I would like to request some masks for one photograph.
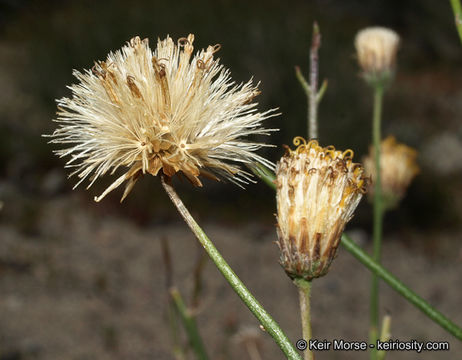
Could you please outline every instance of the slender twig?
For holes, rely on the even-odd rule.
[[[169,290],[171,296],[182,321],[185,329],[188,335],[189,340],[198,360],[208,360],[207,354],[194,317],[190,314],[179,292],[175,287]]]
[[[325,92],[326,92],[328,85],[328,81],[329,80],[325,79],[324,80],[319,91],[317,95],[317,99],[316,100],[318,104],[319,104],[323,97]]]
[[[268,186],[274,190],[276,190],[276,184],[275,180],[276,178],[274,172],[267,168],[262,165],[259,164],[255,167],[251,168],[256,175],[265,182]]]
[[[295,66],[295,70],[296,76],[302,87],[307,97],[308,100],[311,92],[309,83],[307,81],[303,75],[299,66]],[[308,120],[309,118],[309,113],[308,115]]]
[[[318,89],[318,53],[321,43],[321,35],[318,24],[315,21],[313,25],[312,43],[310,51],[310,86],[309,109],[309,139],[317,139],[318,137],[317,107],[318,103],[317,93]]]
[[[178,326],[178,313],[172,298],[170,294],[170,290],[172,286],[173,282],[173,269],[170,252],[169,246],[168,239],[162,236],[160,241],[162,257],[165,269],[165,284],[168,296],[167,302],[168,306],[167,312],[169,327],[173,344],[172,347],[172,351],[175,359],[179,360],[185,358],[185,353],[183,348],[180,342]]]
[[[318,139],[318,121],[317,116],[318,106],[327,88],[327,80],[324,80],[318,93],[319,56],[318,58],[319,49],[321,45],[321,35],[318,24],[314,21],[313,28],[312,41],[310,51],[310,83],[306,80],[301,71],[299,66],[295,66],[295,70],[296,76],[302,87],[307,98],[308,106],[307,116],[308,132],[308,137],[311,139]]]
[[[161,182],[169,197],[183,218],[212,260],[234,290],[253,314],[260,322],[266,331],[271,335],[288,359],[302,360],[299,355],[287,337],[276,322],[272,318],[260,304],[245,286],[230,267],[207,236],[194,219],[186,208],[174,189],[162,175]]]
[[[391,317],[389,314],[385,315],[382,321],[382,326],[380,336],[380,341],[383,343],[389,341],[391,336],[390,332],[391,324]],[[384,360],[386,356],[387,352],[384,350],[379,350],[377,354],[377,359],[380,360]]]
[[[310,304],[311,288],[311,282],[303,279],[295,279],[294,282],[298,288],[302,328],[303,339],[308,343],[309,343],[312,337],[311,326],[311,308]],[[304,360],[313,360],[313,354],[309,347],[307,347],[304,353]]]
[[[184,350],[180,343],[180,340],[178,332],[178,313],[172,299],[170,298],[168,308],[168,319],[170,327],[171,336],[173,341],[172,351],[173,355],[176,360],[183,360],[186,358]]]
[[[457,325],[434,308],[427,302],[409,288],[402,282],[383,267],[377,263],[345,234],[343,234],[341,240],[342,246],[371,271],[378,276],[413,305],[423,312],[428,317],[458,339],[462,341],[462,328]],[[265,183],[274,190],[276,190],[276,186],[274,182],[276,176],[268,169],[265,170]]]
[[[194,277],[193,289],[192,293],[191,302],[191,308],[196,309],[199,307],[200,297],[202,290],[202,278],[203,270],[207,262],[207,257],[205,253],[199,248],[200,252],[197,259],[196,264],[193,271]]]
[[[370,257],[346,235],[343,233],[341,241],[342,246],[348,250],[352,255],[375,274],[377,275],[412,304],[420,310],[427,316],[458,339],[462,341],[462,329],[441,313],[435,309],[423,299],[415,293],[397,278]]]
[[[455,20],[455,24],[460,38],[462,42],[462,8],[460,0],[450,0],[451,5],[453,10]]]
[[[250,170],[258,177],[263,181],[269,186],[275,188],[276,188],[275,181],[275,177],[274,173],[263,165],[261,164],[253,164],[253,166],[249,166]]]
[[[381,260],[382,226],[383,222],[383,215],[381,181],[380,147],[381,137],[381,117],[383,93],[384,89],[382,85],[377,84],[374,89],[373,129],[372,134],[374,151],[375,167],[374,192],[373,205],[373,257],[375,262],[380,264]],[[370,306],[370,330],[369,334],[371,343],[375,343],[378,337],[379,309],[379,280],[377,274],[372,274]],[[375,347],[371,349],[371,359],[374,360],[377,356],[377,349]]]

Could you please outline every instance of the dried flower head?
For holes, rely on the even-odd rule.
[[[277,165],[276,170],[277,176],[278,244],[281,252],[280,263],[291,278],[303,278],[307,281],[325,274],[335,256],[341,235],[347,222],[352,218],[353,213],[366,190],[368,181],[364,175],[362,165],[352,162],[353,150],[339,151],[332,146],[324,147],[319,146],[317,141],[313,140],[306,143],[304,139],[296,137],[294,143],[298,148],[293,151],[289,149]]]
[[[73,71],[80,84],[69,86],[74,96],[58,100],[58,118],[59,128],[51,135],[53,143],[70,145],[66,149],[55,151],[60,157],[71,156],[66,166],[76,168],[71,175],[77,174],[80,179],[76,186],[86,179],[90,179],[89,187],[100,177],[108,172],[112,174],[121,167],[127,170],[95,200],[99,201],[111,191],[127,180],[122,200],[126,197],[139,177],[147,173],[156,176],[160,172],[169,177],[179,173],[185,175],[195,186],[201,186],[200,175],[217,180],[221,177],[236,183],[247,183],[250,174],[241,169],[240,165],[256,162],[272,167],[271,163],[254,152],[266,144],[241,139],[249,135],[268,134],[272,130],[261,128],[262,121],[274,115],[274,110],[258,113],[253,98],[260,93],[251,80],[244,84],[234,85],[229,73],[214,56],[221,46],[214,45],[193,55],[194,35],[179,39],[177,45],[169,36],[164,40],[158,40],[157,47],[153,52],[150,48],[147,39],[133,38],[120,50],[109,54],[105,61],[96,62],[92,69],[83,72]]]
[[[404,196],[407,189],[411,181],[420,171],[416,162],[417,152],[416,150],[406,145],[397,142],[394,136],[390,136],[381,141],[381,187],[386,209],[395,207]],[[363,159],[365,172],[374,179],[376,175],[374,156],[374,148],[372,145],[369,150],[369,155]],[[370,186],[369,196],[372,201],[374,194],[373,186]]]
[[[371,81],[380,81],[388,79],[392,74],[394,69],[398,47],[400,39],[396,32],[390,29],[382,27],[369,27],[358,32],[355,39],[355,45],[359,64],[363,71],[366,80]]]

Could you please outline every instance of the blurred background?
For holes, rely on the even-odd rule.
[[[372,95],[359,76],[352,42],[357,31],[365,26],[380,25],[393,28],[402,38],[396,77],[384,100],[383,137],[390,134],[419,151],[420,175],[414,180],[400,208],[387,214],[385,225],[384,264],[445,314],[462,325],[461,303],[462,257],[461,229],[462,205],[462,45],[458,39],[449,2],[421,1],[355,1],[328,0],[283,2],[279,1],[61,1],[1,0],[0,11],[0,359],[172,359],[175,341],[169,326],[165,271],[160,239],[167,239],[172,257],[172,281],[188,299],[193,287],[194,270],[201,253],[162,190],[157,178],[146,177],[139,182],[125,202],[120,206],[121,188],[96,205],[92,199],[114,180],[109,176],[87,191],[83,185],[72,192],[76,179],[67,179],[63,159],[56,158],[43,135],[53,133],[57,98],[71,95],[66,86],[74,82],[71,69],[90,69],[95,60],[104,60],[109,51],[118,49],[134,35],[150,39],[151,46],[168,34],[175,39],[194,33],[196,50],[219,42],[222,46],[218,55],[238,83],[252,78],[260,83],[259,110],[279,107],[282,116],[268,120],[267,126],[281,129],[270,138],[278,146],[263,154],[275,163],[283,153],[282,144],[291,144],[293,137],[306,134],[306,99],[293,71],[297,64],[307,76],[312,24],[316,20],[321,28],[320,79],[328,79],[329,86],[319,109],[320,143],[353,150],[358,161],[368,151],[371,129]],[[277,263],[274,193],[261,183],[250,185],[244,191],[231,184],[206,182],[203,189],[193,189],[189,184],[175,183],[182,198],[240,276],[295,341],[300,335],[296,292]],[[248,349],[255,346],[266,360],[283,358],[279,351],[210,263],[204,269],[200,304],[197,309],[198,321],[212,359],[253,359]],[[343,250],[328,276],[315,282],[313,299],[315,337],[367,340],[369,272]],[[462,357],[462,346],[384,285],[382,310],[393,316],[392,335],[400,340],[450,340],[451,352],[418,354],[421,359],[453,359]],[[364,249],[370,251],[371,207],[364,199],[347,230]],[[366,353],[324,353],[319,358],[367,359]],[[416,353],[392,353],[389,359],[415,359]],[[178,343],[187,342],[180,328]]]

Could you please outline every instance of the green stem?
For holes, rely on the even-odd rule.
[[[295,66],[295,71],[297,79],[302,87],[304,91],[307,98],[308,99],[309,99],[311,91],[309,83],[307,81],[303,75],[299,66]],[[309,120],[309,115],[308,118]]]
[[[272,318],[249,291],[226,262],[214,245],[197,223],[186,208],[174,189],[171,185],[167,183],[163,176],[161,182],[169,197],[201,244],[212,260],[234,290],[253,314],[261,323],[266,331],[271,335],[288,359],[295,360],[301,360],[301,358],[287,337],[276,322]]]
[[[303,338],[308,344],[312,337],[311,324],[311,309],[310,305],[311,287],[311,282],[303,279],[295,279],[294,282],[298,288],[299,294],[299,298],[301,317]],[[313,353],[308,346],[304,353],[304,360],[313,360]]]
[[[460,38],[462,43],[462,7],[460,1],[461,0],[450,0],[451,5],[453,10],[455,20],[455,24]]]
[[[382,85],[378,84],[375,87],[374,100],[373,123],[373,128],[372,132],[375,163],[375,172],[376,178],[374,179],[373,218],[373,257],[375,262],[380,264],[381,260],[381,251],[382,233],[383,215],[381,183],[380,147],[381,137],[381,119],[383,92],[384,90]],[[378,337],[379,309],[379,280],[377,275],[373,273],[372,277],[370,305],[370,342],[375,343]],[[377,351],[375,347],[371,349],[371,360],[376,359]]]
[[[325,79],[322,84],[318,93],[317,96],[316,100],[318,104],[320,103],[327,89],[328,85],[328,81],[329,80]]]
[[[352,255],[375,274],[379,276],[384,281],[407,300],[423,312],[427,316],[458,339],[462,341],[462,329],[441,313],[435,309],[424,300],[405,285],[398,279],[369,256],[346,235],[342,235],[341,243]]]
[[[462,329],[434,308],[410,289],[398,279],[369,256],[345,234],[343,234],[341,240],[342,246],[371,271],[378,276],[396,291],[412,304],[422,311],[427,316],[447,331],[458,339],[462,341]],[[276,191],[276,186],[274,182],[276,176],[270,170],[266,169],[266,171],[262,171],[259,176],[263,176],[266,184]]]
[[[182,321],[186,331],[192,347],[196,355],[197,359],[202,360],[208,360],[208,357],[194,318],[189,314],[185,304],[178,290],[173,287],[170,291],[171,296]]]
[[[275,180],[275,176],[273,172],[262,164],[254,164],[253,166],[249,166],[250,170],[259,178],[263,181],[270,187],[276,189]]]
[[[180,343],[180,340],[178,334],[178,311],[176,310],[176,306],[173,301],[170,295],[168,306],[168,319],[172,341],[173,341],[172,350],[173,355],[176,360],[184,360],[185,356],[184,351]]]
[[[385,342],[389,341],[391,336],[390,332],[391,324],[391,316],[387,314],[388,315],[385,315],[382,321],[382,326],[381,330],[380,339],[381,342]],[[379,350],[377,354],[377,359],[380,360],[384,360],[386,356],[387,352],[384,350]]]

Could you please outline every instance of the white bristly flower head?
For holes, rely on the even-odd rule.
[[[261,113],[257,111],[253,98],[260,93],[252,81],[238,85],[232,82],[229,70],[225,69],[213,55],[221,46],[214,45],[193,55],[194,34],[179,40],[176,45],[170,37],[158,41],[155,51],[150,49],[147,39],[133,38],[120,50],[109,54],[105,61],[96,62],[92,69],[83,72],[73,71],[79,83],[69,87],[72,91],[72,97],[58,100],[58,128],[52,135],[51,143],[64,144],[69,147],[55,152],[61,157],[70,156],[66,166],[75,169],[70,175],[77,175],[80,179],[76,185],[89,178],[89,187],[100,177],[108,173],[112,174],[119,169],[125,169],[124,173],[95,200],[99,201],[111,191],[126,182],[122,201],[131,190],[137,179],[144,174],[172,176],[179,173],[184,175],[193,185],[202,186],[199,176],[215,179],[223,178],[239,184],[249,182],[251,175],[242,169],[242,165],[257,163],[274,168],[273,164],[254,152],[267,144],[244,140],[247,136],[261,134],[267,135],[273,130],[262,128],[262,122],[275,114],[274,109]]]
[[[299,145],[297,149],[293,151],[289,149],[281,159],[276,168],[278,237],[278,245],[281,251],[280,262],[288,275],[293,279],[301,278],[309,280],[326,274],[335,255],[346,223],[352,218],[353,213],[366,190],[369,179],[364,176],[363,167],[358,163],[353,163],[353,150],[339,151],[332,146],[324,148],[318,145],[316,139],[306,143],[304,139],[298,137],[294,139],[294,145]]]
[[[369,82],[388,81],[393,75],[400,38],[396,32],[390,29],[382,27],[369,27],[358,32],[355,38],[355,45],[358,61],[363,73],[364,78]]]

